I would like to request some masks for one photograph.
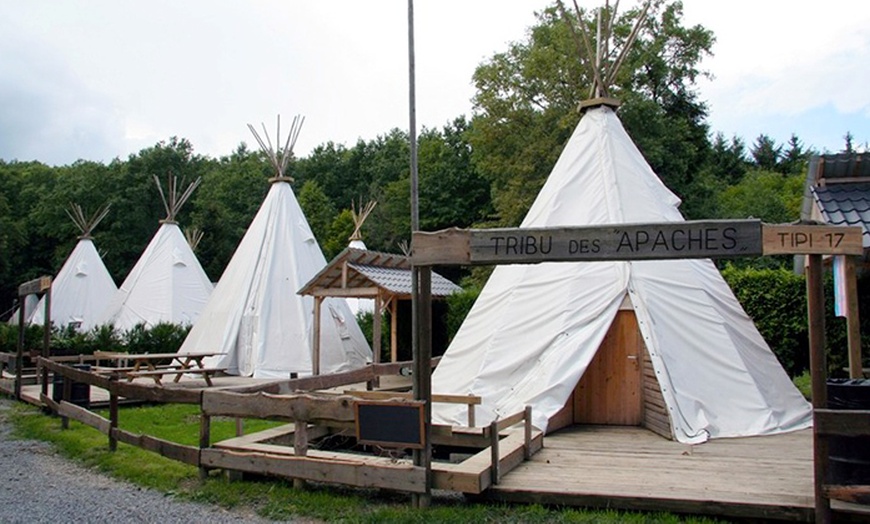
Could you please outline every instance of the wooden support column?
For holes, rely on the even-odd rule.
[[[320,358],[321,320],[321,309],[323,298],[319,296],[315,297],[314,310],[314,323],[312,347],[312,375],[320,375]]]
[[[524,412],[524,460],[530,460],[532,456],[531,446],[532,434],[532,406],[526,405]]]
[[[414,450],[414,464],[426,470],[425,492],[414,496],[415,507],[428,507],[431,503],[432,472],[431,467],[432,450],[431,441],[431,362],[432,328],[431,277],[432,271],[430,266],[414,266],[412,270],[412,286],[416,292],[413,305],[415,324],[413,345],[414,353],[413,391],[415,399],[424,401],[424,449]]]
[[[294,455],[298,457],[303,457],[307,456],[308,446],[308,434],[307,421],[296,419],[298,420],[294,420]],[[293,478],[293,485],[295,489],[304,489],[306,486],[306,480],[299,478]]]
[[[116,387],[118,380],[118,376],[116,373],[112,373],[109,378],[110,382],[109,386],[109,391],[110,395],[109,400],[109,416],[110,420],[109,439],[109,448],[111,452],[117,451],[117,443],[118,441],[116,435],[119,425],[119,399]]]
[[[19,303],[18,336],[18,340],[15,364],[14,393],[15,399],[21,401],[22,377],[23,355],[25,340],[25,310],[24,301],[20,299],[25,297],[20,296]]]
[[[44,320],[45,318],[43,333],[43,345],[42,356],[47,359],[50,358],[51,327],[51,306],[52,290],[50,285],[45,292],[44,297]]]
[[[210,416],[204,412],[201,415],[200,435],[199,444],[200,450],[205,449],[210,447]],[[205,480],[208,476],[208,469],[201,464],[199,465],[199,474],[200,480]]]
[[[374,300],[373,326],[372,330],[373,356],[373,362],[376,364],[380,363],[381,359],[382,331],[382,299],[380,291],[379,291]]]
[[[396,296],[393,296],[390,306],[391,328],[391,338],[390,342],[391,352],[391,362],[395,363],[398,361],[397,350],[397,325],[398,327],[397,318],[397,306],[398,300]]]
[[[848,356],[849,376],[853,379],[858,379],[863,378],[863,372],[859,309],[858,304],[857,279],[856,266],[861,257],[849,256],[844,257],[847,300],[847,323],[848,345]]]
[[[63,377],[62,395],[61,400],[63,401],[70,402],[72,397],[72,379],[66,376]],[[61,415],[61,419],[62,429],[69,429],[69,417]]]
[[[491,481],[492,485],[497,485],[500,479],[499,462],[499,435],[498,422],[494,420],[490,425],[489,429],[490,433],[491,466],[490,472],[491,474]]]
[[[825,317],[822,257],[817,254],[810,254],[808,258],[806,281],[808,302],[808,312],[810,363],[812,386],[812,403],[814,408],[827,408],[825,337]],[[824,489],[829,460],[827,439],[814,431],[813,437],[814,449],[814,482],[815,522],[820,523],[827,523],[831,521],[830,500],[827,496]]]

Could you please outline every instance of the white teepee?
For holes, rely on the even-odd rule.
[[[177,213],[199,184],[201,179],[194,180],[180,196],[176,192],[176,178],[170,175],[168,195],[164,193],[159,180],[154,176],[167,212],[167,218],[161,221],[160,227],[98,321],[98,325],[110,324],[120,331],[128,330],[140,323],[150,328],[159,323],[171,323],[185,325],[194,324],[213,290],[213,285],[208,278],[175,220]]]
[[[108,205],[97,211],[91,218],[87,219],[81,207],[72,204],[68,214],[81,233],[75,247],[52,282],[52,289],[50,319],[54,325],[62,327],[72,325],[83,332],[89,330],[117,291],[116,286],[93,243],[91,232],[110,210]],[[42,325],[45,321],[44,295],[34,310],[29,323]]]
[[[295,197],[285,173],[301,123],[297,116],[294,121],[283,150],[278,152],[262,141],[253,128],[249,127],[268,156],[275,171],[270,190],[219,281],[207,306],[180,348],[180,352],[218,351],[226,354],[209,359],[209,365],[227,368],[229,373],[260,378],[287,378],[292,374],[312,374],[313,298],[298,296],[297,291],[326,265],[326,261]],[[361,367],[371,360],[371,350],[344,299],[326,299],[323,304],[320,347],[322,373],[329,373]]]
[[[367,248],[362,238],[361,229],[362,226],[377,204],[373,199],[364,206],[360,205],[359,212],[353,204],[351,210],[354,223],[354,230],[352,234],[349,238],[349,248],[367,250]],[[372,313],[374,310],[374,300],[366,298],[346,298],[347,303],[354,317],[360,313]]]
[[[535,426],[546,430],[549,419],[562,409],[604,340],[621,304],[629,297],[663,397],[674,436],[681,442],[700,442],[710,438],[769,434],[809,427],[812,409],[797,390],[710,260],[554,263],[497,267],[433,374],[433,392],[478,395],[484,399],[476,414],[479,425],[533,406]],[[600,106],[585,113],[520,227],[549,227],[682,221],[678,198],[662,184],[640,153],[609,106]],[[463,411],[437,404],[433,406],[433,421],[460,424],[467,418]]]

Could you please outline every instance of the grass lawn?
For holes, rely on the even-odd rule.
[[[10,417],[16,437],[49,441],[64,455],[86,465],[141,486],[156,489],[183,499],[211,503],[227,508],[250,507],[263,517],[273,519],[305,518],[331,522],[366,523],[398,522],[563,523],[703,523],[724,522],[711,519],[685,517],[662,513],[637,513],[556,508],[533,505],[486,504],[469,502],[461,497],[436,497],[431,508],[423,510],[411,509],[409,496],[373,490],[362,490],[332,486],[310,485],[306,490],[294,490],[290,481],[270,479],[231,481],[216,471],[204,482],[199,480],[198,469],[122,443],[114,454],[109,452],[107,438],[92,428],[70,420],[70,430],[60,430],[60,419],[42,414],[39,410],[22,404],[16,406]],[[124,430],[151,435],[182,444],[197,445],[199,433],[199,407],[186,405],[121,408],[120,425]],[[234,420],[215,417],[212,421],[212,442],[235,436]],[[245,420],[245,433],[252,433],[278,424],[269,421]]]

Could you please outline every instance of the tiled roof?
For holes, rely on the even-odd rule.
[[[351,248],[347,248],[338,255],[298,292],[304,296],[319,293],[329,289],[345,289],[378,287],[392,294],[406,298],[411,295],[411,268],[410,259],[401,255]],[[462,289],[433,271],[432,276],[432,297],[443,297]]]
[[[349,264],[349,266],[364,275],[374,283],[394,294],[405,295],[410,295],[412,291],[411,280],[411,271],[407,269]],[[437,273],[432,272],[431,291],[433,296],[446,296],[461,290],[461,288]]]
[[[822,179],[865,178],[870,177],[870,153],[839,153],[822,155],[818,156],[818,178]]]
[[[870,247],[870,183],[848,183],[811,187],[813,197],[826,222],[833,225],[840,225],[859,226],[863,227],[863,244],[865,248]]]

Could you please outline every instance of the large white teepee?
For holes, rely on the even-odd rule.
[[[550,263],[497,267],[433,374],[433,392],[480,395],[483,402],[476,413],[479,425],[533,406],[534,425],[545,430],[549,420],[563,407],[595,355],[626,297],[630,300],[664,400],[674,436],[681,442],[700,442],[710,438],[770,434],[808,427],[811,423],[811,407],[798,392],[710,260],[677,260],[624,262]],[[682,221],[678,198],[665,187],[646,162],[611,108],[603,106],[586,111],[520,227],[549,227]],[[434,404],[433,421],[461,425],[468,417],[462,409]]]
[[[92,230],[105,217],[109,210],[109,206],[104,207],[96,212],[90,219],[86,218],[81,207],[73,204],[68,214],[81,233],[74,249],[68,257],[52,283],[50,319],[53,324],[62,327],[71,325],[84,332],[92,327],[97,316],[101,314],[118,289],[94,245],[91,235]],[[44,295],[34,310],[29,323],[42,325],[45,321]]]
[[[161,221],[160,227],[100,318],[98,324],[110,324],[120,331],[128,330],[141,323],[150,328],[159,323],[171,323],[185,325],[193,324],[204,307],[214,287],[204,271],[175,220],[177,213],[199,184],[201,179],[196,179],[179,197],[176,191],[176,177],[169,176],[169,195],[165,195],[156,175],[155,179],[167,212],[167,218]]]
[[[180,352],[218,351],[226,354],[208,359],[208,364],[227,368],[229,373],[260,378],[289,378],[291,374],[312,374],[313,298],[298,296],[297,291],[327,264],[289,184],[292,180],[284,175],[301,122],[297,116],[280,157],[251,129],[263,149],[268,155],[276,173],[269,192],[226,268],[207,306],[180,348]],[[326,299],[323,303],[320,345],[321,371],[327,373],[347,370],[363,366],[371,360],[371,350],[344,299]]]

